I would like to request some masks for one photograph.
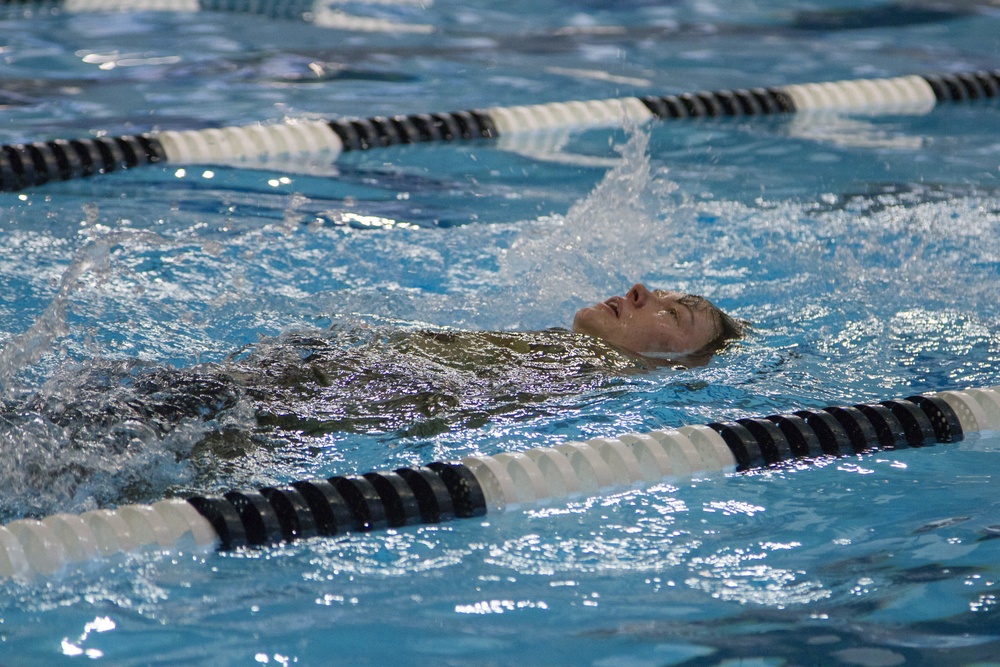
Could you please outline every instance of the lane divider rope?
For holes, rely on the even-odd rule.
[[[249,14],[275,19],[303,21],[319,27],[361,32],[414,33],[430,34],[436,29],[433,25],[398,21],[349,14],[335,6],[348,3],[325,0],[0,0],[0,10],[15,10],[27,14],[37,12],[64,12],[69,14],[137,11],[186,13],[191,12],[223,12]],[[402,1],[396,0],[392,4],[410,4],[419,6],[419,0]]]
[[[1000,387],[924,394],[876,403],[802,410],[793,413],[653,431],[498,454],[466,457],[459,462],[435,462],[422,466],[297,481],[282,486],[231,491],[220,496],[200,496],[70,514],[57,514],[41,520],[20,519],[0,527],[0,577],[23,579],[56,573],[70,564],[106,558],[145,547],[168,549],[223,550],[260,547],[303,539],[477,517],[500,510],[527,507],[720,472],[743,473],[800,460],[850,456],[876,451],[923,447],[962,440],[969,433],[1000,430]]]
[[[972,101],[1000,97],[1000,70],[989,71],[786,85],[782,87],[760,88],[555,103],[446,112],[331,120],[301,120],[269,125],[259,124],[185,131],[169,130],[115,137],[52,140],[0,146],[0,191],[15,191],[53,181],[74,179],[153,164],[225,164],[243,160],[262,160],[315,153],[334,160],[342,153],[406,144],[491,139],[543,130],[618,127],[631,123],[643,124],[652,120],[826,112],[878,114],[926,114],[939,103]]]

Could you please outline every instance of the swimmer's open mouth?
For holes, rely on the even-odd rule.
[[[613,297],[604,302],[615,314],[616,318],[620,318],[620,309],[619,302],[617,297]]]

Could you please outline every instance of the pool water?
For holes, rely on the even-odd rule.
[[[668,427],[1000,383],[1000,109],[995,102],[943,105],[922,116],[797,116],[663,122],[640,127],[438,145],[418,145],[263,163],[153,166],[0,195],[0,399],[0,518],[4,520],[443,460]],[[999,435],[985,431],[952,445],[820,461],[744,475],[710,476],[441,524],[224,554],[151,550],[73,567],[50,578],[1,585],[0,664],[61,664],[91,658],[111,664],[696,665],[1000,665]],[[437,3],[342,3],[344,13],[411,26],[407,32],[347,30],[239,13],[67,13],[50,8],[7,8],[0,19],[0,140],[4,143],[280,121],[397,114],[1000,67],[1000,13],[987,3],[765,2]],[[207,426],[191,419],[164,433],[146,424],[102,419],[135,395],[114,370],[183,370],[242,359],[298,336],[374,340],[410,329],[533,330],[568,325],[575,310],[640,282],[699,293],[752,324],[750,336],[705,367],[612,375],[506,410],[508,397],[486,394],[475,407],[489,417],[471,420],[461,403],[424,431],[399,425],[308,433],[271,432],[233,450],[202,448]],[[233,408],[223,424],[242,433],[256,429],[253,414]],[[72,424],[53,422],[38,405],[80,407]]]

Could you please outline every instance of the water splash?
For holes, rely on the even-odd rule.
[[[113,259],[118,249],[166,245],[166,239],[152,232],[127,230],[107,232],[105,228],[89,232],[85,244],[77,250],[60,277],[55,295],[27,330],[9,339],[0,352],[0,446],[5,454],[0,460],[0,517],[48,514],[55,510],[82,511],[130,497],[161,497],[165,488],[191,477],[186,461],[192,446],[210,428],[197,419],[179,420],[165,428],[162,421],[135,408],[137,395],[130,386],[151,369],[136,358],[115,361],[101,358],[97,341],[88,346],[93,357],[81,362],[61,361],[38,388],[18,386],[18,375],[55,352],[61,341],[78,333],[101,311],[86,313],[81,323],[74,323],[75,301],[81,293],[108,286],[129,271]]]
[[[684,200],[676,201],[677,185],[653,170],[647,151],[650,136],[647,131],[632,129],[626,144],[617,148],[620,158],[588,195],[573,205],[564,215],[531,222],[499,257],[499,281],[519,312],[507,313],[517,326],[532,327],[551,326],[551,312],[570,313],[585,303],[602,300],[612,293],[620,293],[655,270],[665,259],[663,244],[682,215]]]
[[[150,243],[159,243],[163,240],[157,235],[149,232],[117,231],[92,237],[75,255],[61,276],[56,294],[42,313],[26,331],[10,339],[0,352],[0,398],[8,399],[15,393],[14,380],[18,373],[39,360],[53,349],[54,342],[71,333],[67,321],[67,307],[73,295],[88,285],[102,284],[115,275],[110,260],[113,247],[139,241]]]

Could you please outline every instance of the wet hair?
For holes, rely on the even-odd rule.
[[[712,315],[715,325],[715,336],[707,343],[697,350],[686,355],[692,357],[707,357],[724,348],[730,341],[740,339],[743,335],[747,324],[731,317],[709,301],[701,296],[688,294],[682,297],[677,301],[693,309],[706,310]]]

